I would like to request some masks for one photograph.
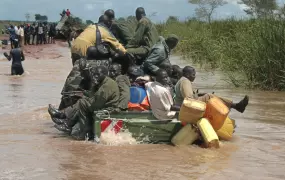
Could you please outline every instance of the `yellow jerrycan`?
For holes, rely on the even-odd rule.
[[[196,128],[192,127],[194,126],[190,124],[188,124],[184,126],[171,140],[172,143],[177,146],[188,145],[190,145],[199,138],[199,133],[198,133]]]
[[[179,114],[179,120],[182,122],[190,123],[195,124],[203,117],[206,109],[206,103],[205,103],[201,101],[189,98],[185,98],[181,107]]]
[[[204,141],[207,148],[213,148],[211,147],[219,148],[219,139],[215,131],[210,123],[208,119],[204,118],[202,118],[202,119],[198,121],[197,125],[200,131]]]
[[[230,119],[231,118],[227,117],[222,127],[216,132],[219,138],[219,139],[229,141],[232,139],[235,125],[235,121]]]

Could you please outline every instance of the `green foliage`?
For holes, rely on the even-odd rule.
[[[36,14],[35,15],[35,20],[38,21],[48,21],[48,17],[46,15]]]
[[[244,9],[245,12],[249,15],[257,17],[265,17],[269,15],[273,15],[275,9],[276,11],[278,8],[276,0],[240,0],[240,2],[238,3],[246,5],[247,8]]]
[[[86,20],[86,23],[87,25],[94,24],[94,22],[90,20]]]
[[[227,20],[211,22],[211,24],[193,20],[185,22],[175,22],[163,24],[159,24],[157,28],[160,33],[165,36],[172,33],[179,35],[180,41],[176,50],[186,57],[190,57],[195,63],[212,67],[213,69],[218,68],[224,71],[228,78],[234,85],[252,88],[258,88],[272,90],[285,90],[285,21],[282,19],[272,18],[268,18],[245,20],[237,20],[233,18]]]
[[[189,3],[194,4],[199,6],[195,9],[196,18],[197,17],[199,19],[208,21],[210,24],[212,17],[212,15],[217,8],[226,4],[227,4],[227,1],[225,0],[188,0]]]

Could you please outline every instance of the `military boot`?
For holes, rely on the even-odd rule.
[[[66,118],[66,115],[55,108],[50,104],[49,103],[48,113],[50,114],[51,118],[55,118],[62,119]]]

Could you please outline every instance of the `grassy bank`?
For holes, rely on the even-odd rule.
[[[183,55],[192,58],[194,62],[199,63],[202,65],[209,65],[213,68],[219,68],[224,71],[231,81],[233,83],[237,86],[243,86],[253,88],[258,88],[270,90],[285,90],[285,21],[273,19],[243,20],[227,19],[229,20],[217,21],[210,24],[196,21],[182,22],[173,22],[157,25],[159,31],[162,35],[166,35],[172,33],[178,34],[181,40],[176,50]]]

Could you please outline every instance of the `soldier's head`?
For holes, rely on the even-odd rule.
[[[115,19],[115,14],[114,10],[110,9],[109,9],[105,11],[104,14],[105,15],[111,20],[111,21]]]
[[[134,81],[138,78],[136,77],[143,76],[144,76],[144,73],[142,69],[138,66],[130,66],[128,69],[127,74],[129,78],[131,83],[136,82]]]
[[[160,69],[164,69],[168,74],[170,77],[172,74],[172,65],[168,63],[163,63],[161,64],[160,65]]]
[[[86,54],[86,59],[89,60],[96,60],[96,59],[98,55],[97,48],[95,46],[92,46],[88,47]]]
[[[14,48],[18,48],[19,47],[19,43],[17,39],[12,42],[10,43],[13,43],[14,47]]]
[[[107,75],[108,77],[108,71],[107,67],[103,66],[99,66],[97,67],[91,68],[91,72],[92,82],[95,84],[93,85],[97,85],[101,84],[106,77]]]
[[[196,73],[195,68],[194,68],[190,66],[185,66],[182,71],[184,77],[188,79],[192,82],[194,81],[196,77]]]
[[[156,73],[156,81],[162,84],[163,85],[167,85],[169,81],[169,77],[167,72],[165,72],[167,71],[163,69],[159,69]]]
[[[172,65],[172,78],[179,79],[182,77],[183,73],[182,72],[182,68],[181,68],[177,65]]]
[[[145,16],[146,16],[146,15],[145,11],[143,7],[140,7],[136,9],[136,18],[138,21]]]
[[[107,17],[109,16],[103,15],[102,15],[99,17],[98,24],[103,24],[107,26],[109,28],[111,26],[111,22],[109,18]]]
[[[179,40],[177,36],[173,34],[172,34],[168,36],[165,41],[167,45],[170,49],[174,49],[178,43]]]
[[[120,64],[115,63],[111,65],[109,69],[109,76],[113,79],[115,79],[117,76],[122,74],[122,68]]]

